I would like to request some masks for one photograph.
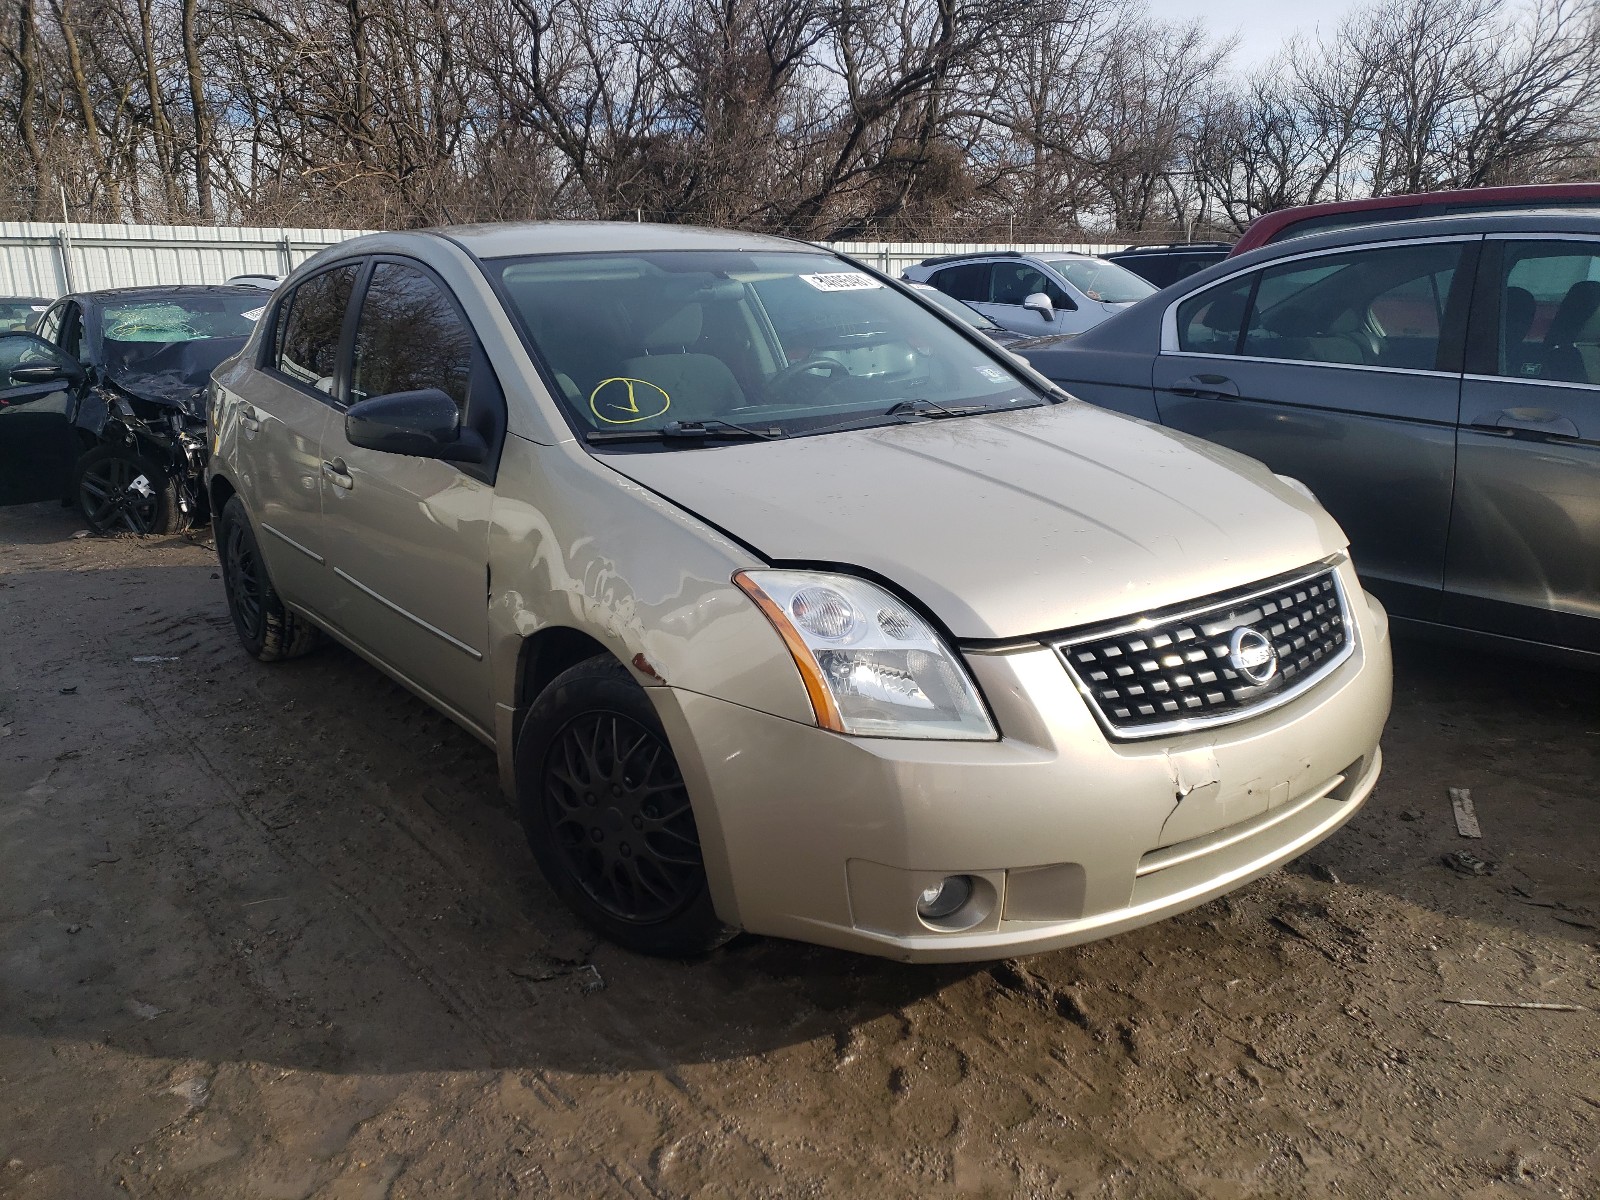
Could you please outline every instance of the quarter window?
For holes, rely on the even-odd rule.
[[[297,285],[280,305],[275,330],[274,367],[287,378],[332,395],[344,320],[357,275],[357,267],[352,264],[318,274]]]
[[[1516,378],[1600,384],[1600,245],[1570,242],[1506,242],[1500,286],[1497,375]]]
[[[1458,244],[1426,244],[1368,249],[1292,262],[1263,270],[1240,349],[1244,356],[1317,363],[1432,370],[1436,368],[1445,305],[1462,251]]]
[[[59,333],[67,306],[63,303],[53,306],[41,320],[37,331],[38,335],[48,341],[55,342]]]
[[[351,390],[353,402],[373,396],[432,388],[441,389],[465,410],[475,342],[448,294],[432,278],[419,269],[395,263],[379,263],[375,269],[363,299],[357,331]]]

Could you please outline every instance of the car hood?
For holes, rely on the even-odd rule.
[[[706,449],[601,455],[605,464],[738,538],[774,563],[832,565],[878,574],[928,606],[959,639],[1014,638],[1082,625],[1177,603],[1305,566],[1343,549],[1345,536],[1322,508],[1257,463],[1225,448],[1070,400],[1050,407]]]
[[[225,360],[244,347],[245,338],[209,338],[174,344],[135,364],[123,364],[112,358],[106,365],[106,377],[118,387],[135,397],[163,407],[176,408],[197,419],[206,418],[206,400],[211,373]]]

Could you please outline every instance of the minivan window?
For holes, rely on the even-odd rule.
[[[1158,290],[1152,283],[1115,263],[1091,258],[1076,257],[1046,260],[1049,265],[1089,299],[1106,304],[1129,303],[1142,299]]]
[[[1515,242],[1505,243],[1500,285],[1500,312],[1498,336],[1498,374],[1506,377],[1600,384],[1600,244],[1571,242]]]
[[[474,339],[449,296],[427,273],[403,264],[379,262],[364,293],[357,327],[351,381],[351,403],[373,396],[431,388],[441,389],[465,410],[474,349]]]
[[[1435,243],[1373,248],[1291,262],[1263,270],[1240,352],[1248,357],[1410,369],[1436,368],[1444,305],[1462,251],[1460,245]]]
[[[326,393],[332,393],[338,353],[345,316],[357,276],[357,266],[353,264],[335,268],[312,277],[297,285],[280,304],[275,332],[275,352],[273,366],[288,378]]]
[[[909,297],[830,255],[803,252],[669,251],[633,254],[556,255],[497,261],[499,281],[575,425],[584,432],[655,431],[689,422],[722,421],[760,428],[763,435],[804,433],[846,424],[907,420],[920,405],[963,413],[1048,403],[1019,376]]]

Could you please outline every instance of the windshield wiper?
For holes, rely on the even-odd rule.
[[[713,418],[699,421],[674,421],[655,429],[590,431],[584,435],[589,443],[635,441],[700,440],[713,439],[746,439],[769,440],[787,436],[780,427],[759,428]]]
[[[911,398],[898,401],[882,414],[888,416],[918,415],[934,419],[965,416],[984,412],[999,411],[995,406],[975,405],[960,406],[952,408],[927,399]]]

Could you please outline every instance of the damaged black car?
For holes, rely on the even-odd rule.
[[[242,347],[267,302],[260,288],[244,286],[162,286],[73,294],[54,302],[32,332],[0,333],[0,505],[55,500],[77,504],[91,528],[102,533],[162,534],[177,532],[210,519],[201,479],[207,456],[206,426],[209,380],[212,370]]]

